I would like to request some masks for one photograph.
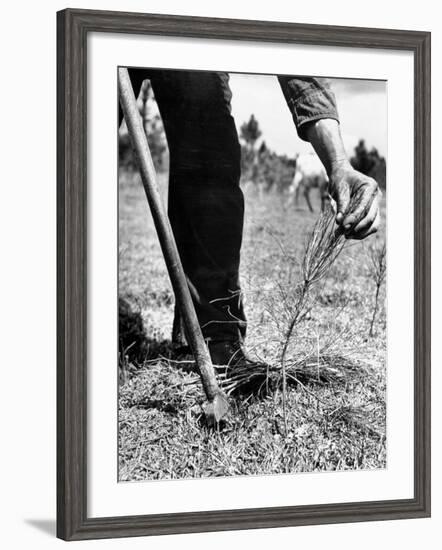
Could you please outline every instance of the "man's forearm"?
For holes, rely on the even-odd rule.
[[[339,123],[336,120],[324,118],[310,123],[306,129],[305,134],[322,162],[330,179],[332,171],[341,165],[349,163],[345,150],[340,131]]]

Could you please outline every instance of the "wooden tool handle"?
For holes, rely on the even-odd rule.
[[[130,138],[136,157],[143,185],[150,208],[174,292],[183,320],[188,342],[192,350],[207,398],[211,402],[215,401],[215,416],[223,416],[227,411],[227,402],[218,385],[209,353],[200,328],[185,276],[168,216],[167,217],[157,184],[156,173],[131,83],[128,72],[126,68],[118,68],[119,95]],[[209,416],[212,410],[209,406]]]

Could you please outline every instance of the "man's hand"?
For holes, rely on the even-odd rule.
[[[380,223],[379,201],[381,194],[377,182],[372,178],[364,175],[353,168],[347,160],[332,165],[329,175],[329,193],[336,202],[336,222],[343,230],[346,238],[357,239],[363,239],[377,231]]]
[[[336,222],[342,229],[347,238],[362,239],[377,231],[380,222],[379,205],[380,191],[375,180],[353,169],[348,160],[342,140],[338,122],[333,119],[320,119],[309,124],[306,130],[306,135],[325,167],[329,180],[329,193],[337,204]]]

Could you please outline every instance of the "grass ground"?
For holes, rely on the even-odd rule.
[[[367,242],[349,243],[316,289],[308,315],[297,328],[288,350],[288,359],[299,362],[295,378],[287,387],[285,408],[281,383],[272,384],[267,393],[232,398],[233,412],[226,423],[217,430],[207,429],[201,410],[203,392],[190,362],[177,362],[170,344],[174,299],[142,187],[137,177],[129,172],[122,172],[120,177],[119,230],[119,283],[121,344],[125,350],[120,359],[121,381],[119,399],[119,477],[121,481],[136,480],[384,468],[386,463],[385,405],[386,375],[386,328],[385,289],[381,288],[379,306],[371,337],[370,328],[376,290],[371,271],[368,247],[381,246],[385,239],[385,227]],[[277,362],[284,337],[283,313],[285,294],[300,279],[300,265],[307,236],[319,213],[310,214],[302,202],[299,209],[286,205],[282,195],[271,193],[261,196],[249,187],[246,193],[246,217],[242,257],[241,276],[249,327],[247,343],[251,353],[272,363]],[[322,365],[323,357],[329,358],[326,370]],[[165,192],[165,179],[162,175],[161,185]]]

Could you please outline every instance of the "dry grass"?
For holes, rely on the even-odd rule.
[[[317,216],[306,211],[284,210],[282,198],[277,194],[261,197],[251,190],[246,197],[246,218],[241,271],[243,290],[249,322],[248,347],[252,355],[268,362],[272,366],[255,372],[219,371],[219,378],[227,392],[232,394],[233,413],[218,430],[210,430],[205,426],[201,409],[203,393],[190,357],[178,357],[170,344],[173,309],[173,297],[142,189],[136,180],[124,173],[120,188],[120,298],[124,300],[127,330],[121,344],[122,374],[119,401],[119,474],[121,480],[133,480],[378,468],[385,467],[386,455],[385,426],[385,289],[380,285],[373,337],[368,339],[373,313],[373,277],[363,243],[349,244],[341,251],[342,239],[334,249],[338,254],[325,261],[321,254],[331,248],[309,241]],[[299,301],[306,278],[312,281],[303,299]],[[379,248],[385,238],[383,229],[373,246]],[[288,330],[296,312],[296,303],[300,312],[289,335]],[[251,379],[253,392],[238,394],[237,390],[249,387]],[[334,238],[329,231],[326,239]]]

